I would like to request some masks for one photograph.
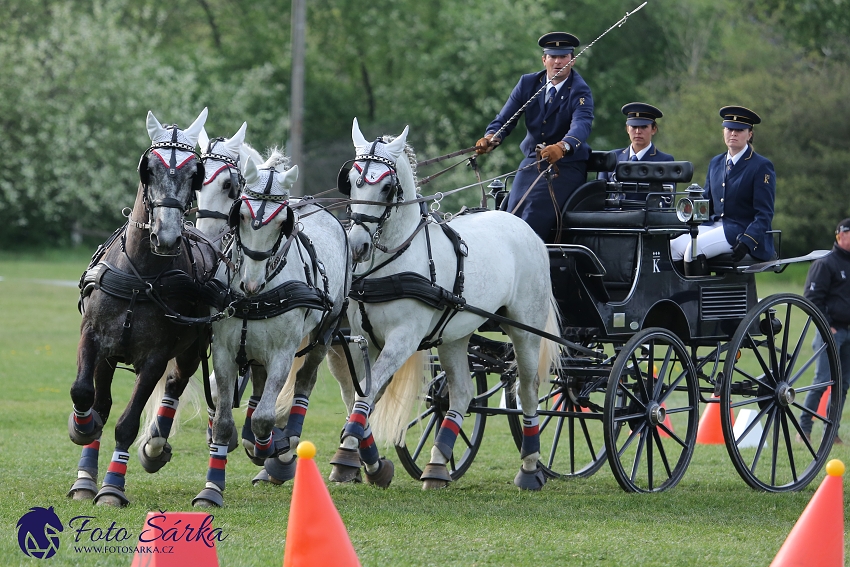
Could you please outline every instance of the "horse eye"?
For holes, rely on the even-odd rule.
[[[223,187],[225,190],[229,190],[231,188],[232,184],[230,180],[228,179],[224,181]]]

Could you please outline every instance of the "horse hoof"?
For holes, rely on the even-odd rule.
[[[221,491],[207,487],[202,490],[192,501],[192,506],[195,507],[200,508],[223,507],[223,497]]]
[[[149,473],[155,473],[165,466],[171,459],[172,455],[172,449],[169,443],[165,442],[162,448],[162,452],[158,455],[154,457],[149,456],[146,452],[147,441],[140,445],[138,451],[138,458],[145,471]]]
[[[296,457],[292,457],[288,463],[283,463],[278,457],[265,459],[264,470],[268,473],[270,481],[275,484],[280,484],[294,478],[296,469]]]
[[[388,488],[394,475],[394,466],[393,462],[385,458],[381,458],[379,462],[379,469],[373,474],[366,472],[365,476],[368,483],[379,487],[380,488]]]
[[[538,491],[541,490],[546,481],[546,476],[545,476],[542,468],[538,465],[537,470],[529,472],[522,468],[520,470],[517,474],[514,480],[514,484],[522,490]]]
[[[91,432],[83,432],[78,429],[74,420],[74,412],[72,411],[69,417],[68,426],[69,437],[76,445],[87,445],[99,438],[103,429],[103,422],[97,411],[92,410],[93,424],[93,428]]]
[[[101,506],[125,507],[130,503],[123,490],[118,487],[110,485],[103,485],[94,498],[94,504]]]
[[[330,462],[333,466],[332,472],[329,476],[329,481],[340,483],[357,482],[361,482],[360,471],[361,462],[358,451],[354,449],[338,448]]]
[[[247,441],[243,439],[243,446],[245,450],[246,454],[251,462],[256,465],[261,467],[264,466],[265,459],[256,457],[254,455],[254,445],[250,443],[250,446],[246,445]]]
[[[273,477],[263,468],[251,481],[253,486],[259,486],[263,484],[268,484],[276,486],[283,484],[283,481]]]
[[[78,478],[67,494],[67,497],[80,501],[94,499],[98,491],[97,487],[96,480],[89,478]]]
[[[438,463],[428,463],[419,479],[423,481],[423,490],[439,489],[447,487],[452,480],[446,465]]]

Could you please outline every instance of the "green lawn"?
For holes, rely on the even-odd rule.
[[[736,474],[723,446],[698,446],[684,479],[674,490],[654,495],[626,494],[620,489],[606,466],[589,479],[549,482],[541,493],[520,493],[511,483],[520,463],[504,418],[490,417],[481,450],[467,475],[444,491],[425,493],[397,462],[396,476],[388,491],[362,485],[329,487],[363,565],[568,565],[572,566],[705,565],[734,567],[769,564],[819,484],[823,474],[800,494],[768,494],[751,491]],[[0,407],[0,472],[4,497],[0,501],[0,564],[5,565],[36,565],[42,562],[25,557],[16,544],[15,522],[32,506],[53,506],[63,523],[81,514],[95,517],[91,524],[106,530],[112,523],[137,535],[149,510],[191,510],[191,500],[203,486],[208,453],[204,438],[205,420],[194,416],[172,440],[174,459],[158,475],[145,474],[133,453],[128,471],[127,492],[133,503],[126,509],[103,509],[64,497],[74,478],[80,449],[67,438],[66,425],[71,406],[68,391],[76,372],[75,355],[78,336],[77,287],[56,282],[76,282],[91,253],[87,251],[20,257],[0,253],[0,382],[4,386]],[[217,548],[221,566],[282,565],[291,486],[252,488],[250,480],[258,470],[240,451],[230,456],[225,508],[215,511],[214,523],[227,537]],[[304,437],[317,444],[317,465],[325,476],[345,417],[335,381],[326,372],[319,380],[304,427]],[[44,565],[130,565],[131,555],[74,552],[74,533],[66,527],[59,552]],[[118,371],[113,392],[115,409],[102,438],[101,477],[112,450],[112,426],[126,403],[132,384],[131,373]],[[801,291],[805,266],[787,275],[767,274],[760,282],[760,297],[779,291]],[[850,446],[834,447],[833,456],[850,464]]]

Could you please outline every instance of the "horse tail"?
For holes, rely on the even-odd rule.
[[[141,433],[137,438],[136,442],[147,438],[152,430],[157,426],[157,415],[162,399],[165,395],[166,382],[169,375],[176,370],[176,360],[171,358],[164,373],[157,383],[142,412],[141,421],[144,424]],[[169,437],[178,433],[180,420],[184,409],[187,405],[192,407],[194,411],[190,418],[200,414],[201,408],[200,402],[202,393],[195,381],[189,380],[181,396],[174,418]]]
[[[543,338],[540,346],[538,364],[538,377],[541,383],[545,383],[549,380],[550,373],[557,373],[561,368],[560,345],[554,341],[549,339]],[[560,336],[560,330],[561,318],[555,298],[550,291],[549,302],[549,310],[544,331],[553,335]]]
[[[374,411],[369,419],[376,441],[397,445],[401,443],[406,431],[411,412],[424,385],[426,351],[418,351],[412,355],[408,359],[394,375],[380,400],[376,403]]]
[[[294,397],[295,389],[295,379],[297,372],[304,366],[305,356],[294,358],[291,369],[282,389],[277,398],[275,405],[276,425],[279,427],[284,427],[288,419]],[[299,351],[309,345],[309,336],[305,336],[298,348]]]

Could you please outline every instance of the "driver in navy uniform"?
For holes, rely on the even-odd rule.
[[[753,151],[753,127],[762,121],[753,110],[738,106],[727,106],[720,109],[725,143],[729,151],[712,158],[704,186],[704,198],[709,200],[710,220],[699,227],[696,260],[691,262],[691,236],[686,234],[671,241],[671,257],[674,262],[684,260],[685,275],[704,275],[708,273],[707,258],[731,252],[731,260],[737,264],[747,255],[765,262],[775,256],[771,227],[774,210],[776,177],[773,162]]]
[[[550,32],[539,38],[538,43],[543,49],[542,60],[545,70],[522,75],[502,109],[486,129],[485,136],[475,144],[478,155],[491,152],[516,126],[516,120],[508,122],[525,103],[532,100],[525,110],[526,135],[520,145],[524,158],[520,164],[508,198],[507,209],[525,220],[541,238],[547,241],[567,198],[587,179],[586,163],[591,151],[586,141],[591,132],[594,105],[590,88],[583,79],[572,67],[573,53],[580,43],[577,37],[565,32]],[[540,157],[557,166],[558,175],[552,181],[553,196],[544,175],[534,184],[540,173],[535,165],[537,145],[544,145]],[[542,89],[541,93],[531,100]]]
[[[659,162],[674,161],[674,157],[657,149],[652,140],[653,136],[658,132],[657,120],[663,116],[662,112],[654,106],[640,102],[633,102],[623,106],[621,110],[626,117],[626,130],[630,139],[630,145],[625,148],[615,150],[618,162],[634,161],[653,162]],[[615,172],[599,172],[596,178],[608,181],[616,181]]]

